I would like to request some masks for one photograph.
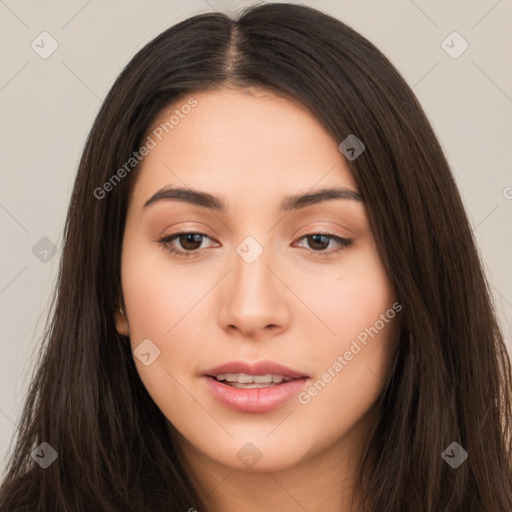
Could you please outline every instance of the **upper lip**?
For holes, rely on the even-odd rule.
[[[242,373],[252,375],[265,375],[270,374],[284,376],[282,377],[299,378],[308,377],[308,376],[298,371],[289,368],[276,362],[266,360],[264,361],[254,362],[234,361],[228,362],[215,367],[204,372],[204,375],[214,377],[220,374],[231,373]]]

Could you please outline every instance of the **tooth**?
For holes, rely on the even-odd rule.
[[[216,377],[218,381],[225,380],[231,382],[237,382],[238,378],[238,374],[228,373],[224,374],[220,374]]]
[[[226,373],[217,375],[216,378],[219,381],[224,381],[235,384],[254,384],[252,383],[261,384],[275,384],[283,382],[288,382],[294,379],[290,377],[285,377],[281,375],[268,374],[262,375],[253,375],[241,373]]]
[[[256,383],[270,383],[273,381],[273,377],[272,374],[267,374],[265,375],[257,375],[253,377],[253,381]]]

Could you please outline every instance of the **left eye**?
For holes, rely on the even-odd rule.
[[[200,250],[203,239],[211,237],[201,232],[188,232],[184,231],[171,234],[159,240],[159,243],[167,250],[174,255],[188,257],[197,254]],[[353,242],[353,240],[341,237],[328,233],[314,233],[303,236],[298,240],[309,239],[310,249],[306,248],[310,252],[322,256],[326,256],[340,251],[349,247]],[[339,246],[334,249],[326,250],[333,240]],[[178,240],[180,245],[183,250],[178,249],[171,243],[175,240]]]
[[[313,234],[310,234],[303,237],[299,240],[305,239],[309,239],[309,245],[317,248],[311,251],[317,253],[319,252],[323,255],[327,255],[344,249],[349,247],[353,242],[353,240],[345,238],[340,237],[332,234],[322,233],[317,233]],[[338,244],[338,248],[328,251],[324,250],[329,246],[329,244],[332,240]]]

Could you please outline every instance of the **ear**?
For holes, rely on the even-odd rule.
[[[118,333],[125,336],[129,336],[129,326],[128,321],[126,317],[126,314],[123,308],[123,312],[122,313],[120,309],[116,309],[115,313],[115,317],[116,329]]]

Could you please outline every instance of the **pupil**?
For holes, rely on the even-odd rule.
[[[198,247],[194,247],[194,243],[195,244],[199,246],[201,245],[201,237],[202,235],[195,233],[188,233],[190,234],[181,235],[181,239],[180,242],[182,242],[184,237],[186,243],[182,243],[182,247],[192,250],[196,249]],[[190,243],[191,245],[192,243],[192,247],[186,245]]]
[[[317,235],[311,235],[311,239],[312,238],[314,242],[312,245],[314,246],[311,248],[315,248],[314,245],[316,242],[320,243],[320,247],[316,247],[316,248],[321,249],[325,249],[326,243],[328,246],[329,239],[328,241],[328,237],[324,235],[319,234]],[[323,243],[320,241],[318,240],[323,239],[324,239]]]

